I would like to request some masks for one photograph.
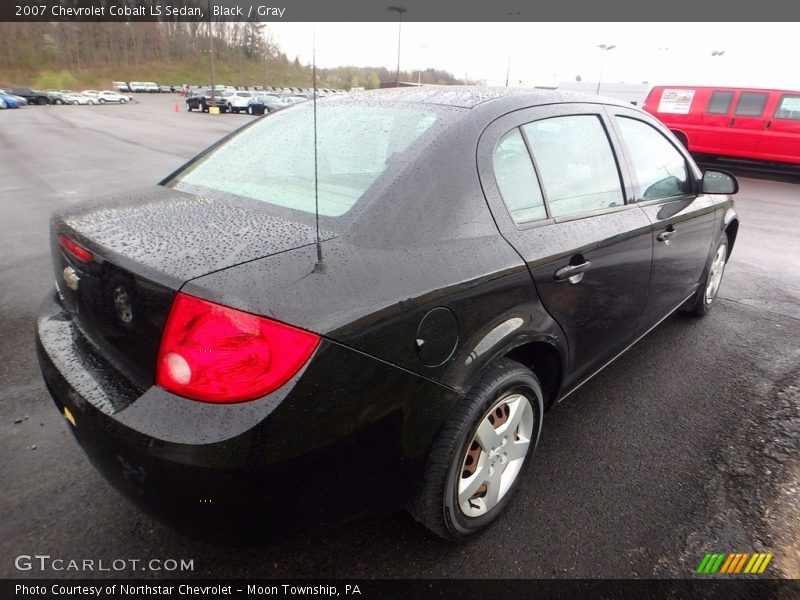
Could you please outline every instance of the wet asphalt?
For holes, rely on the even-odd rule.
[[[743,176],[736,204],[742,223],[716,306],[704,320],[673,315],[620,359],[547,414],[535,462],[509,510],[490,531],[466,545],[452,545],[436,539],[405,513],[364,519],[277,545],[245,547],[211,545],[177,534],[129,505],[94,471],[50,399],[40,377],[34,351],[34,319],[38,304],[52,286],[47,224],[50,211],[86,198],[154,184],[204,147],[253,117],[186,113],[178,96],[158,95],[127,106],[35,107],[0,112],[0,496],[0,577],[262,577],[266,578],[471,577],[688,577],[707,551],[775,552],[767,575],[800,577],[800,469],[797,461],[800,435],[800,181]],[[15,556],[39,554],[66,559],[193,559],[194,571],[177,573],[158,571],[83,572],[15,569]]]

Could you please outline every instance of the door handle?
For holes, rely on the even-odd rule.
[[[731,118],[729,122],[730,127],[731,126],[735,125],[736,118]]]
[[[770,129],[771,125],[771,121],[767,121],[766,126],[765,124],[765,129]]]
[[[657,237],[657,241],[665,243],[665,245],[670,245],[670,238],[676,231],[673,225],[668,225],[666,229],[660,233],[659,233]]]
[[[553,274],[556,281],[569,281],[569,283],[576,284],[581,281],[585,273],[591,267],[591,262],[585,259],[582,263],[575,265],[570,264],[560,268]]]

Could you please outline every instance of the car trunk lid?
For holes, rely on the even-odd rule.
[[[121,373],[142,389],[153,384],[157,354],[164,325],[176,292],[189,280],[242,263],[314,243],[317,235],[313,227],[270,214],[262,203],[234,198],[204,198],[157,185],[146,190],[82,205],[56,214],[51,223],[51,239],[56,282],[61,300],[82,332]],[[59,242],[61,234],[91,254],[91,259],[85,260]],[[321,239],[330,239],[333,235],[323,230]]]

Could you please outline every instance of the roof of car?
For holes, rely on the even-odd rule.
[[[402,101],[443,105],[470,109],[485,103],[506,99],[512,104],[530,106],[566,102],[600,103],[630,106],[616,99],[589,94],[548,89],[465,86],[420,86],[418,87],[407,87],[391,88],[351,93],[350,97],[367,97],[378,100]]]

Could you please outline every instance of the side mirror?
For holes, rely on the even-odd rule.
[[[736,178],[731,174],[724,171],[710,170],[706,170],[703,174],[701,185],[701,193],[708,194],[737,194],[739,187]]]

